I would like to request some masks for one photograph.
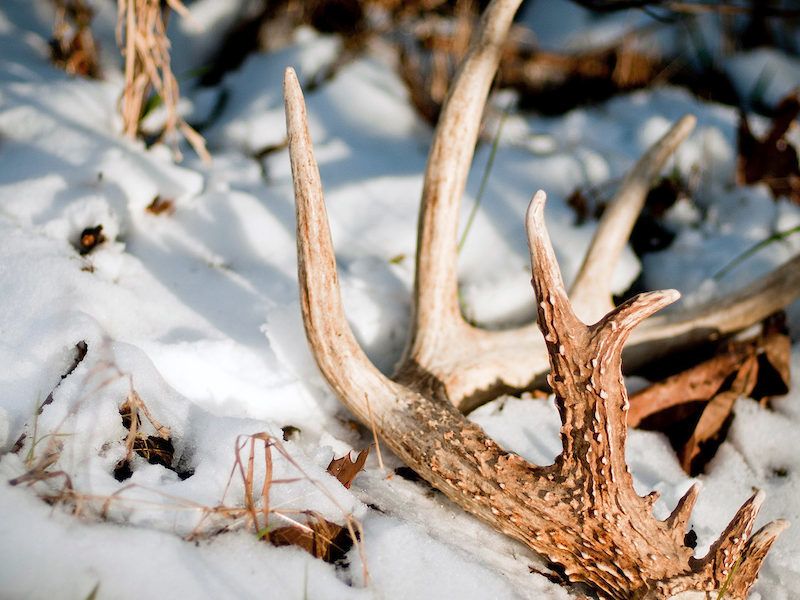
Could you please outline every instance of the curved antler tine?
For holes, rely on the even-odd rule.
[[[557,344],[566,331],[575,332],[585,330],[585,326],[574,314],[564,286],[561,274],[544,220],[544,208],[546,201],[546,193],[539,189],[530,202],[526,215],[526,228],[530,252],[532,273],[532,283],[538,305],[538,323],[548,345]],[[557,320],[561,326],[561,331],[556,330],[554,324]]]
[[[486,10],[464,60],[446,98],[434,136],[425,174],[419,220],[414,303],[414,324],[407,354],[417,360],[435,354],[442,334],[452,323],[463,323],[457,297],[457,231],[460,205],[474,151],[484,107],[499,61],[502,46],[521,0],[494,0]]]
[[[706,556],[692,561],[692,572],[701,576],[709,582],[715,582],[725,589],[726,597],[741,599],[746,598],[749,588],[754,584],[763,560],[777,537],[789,526],[788,522],[780,519],[769,523],[751,536],[753,524],[765,497],[763,491],[757,491],[738,511],[726,529],[712,546]]]
[[[717,540],[712,545],[706,556],[697,561],[698,572],[704,570],[717,581],[725,581],[735,564],[739,559],[751,533],[754,522],[765,497],[764,492],[759,490],[754,494],[741,506],[732,520]]]
[[[346,404],[363,422],[370,423],[368,401],[372,402],[372,410],[377,410],[376,404],[395,397],[394,384],[382,375],[370,362],[357,342],[345,317],[339,288],[336,264],[320,177],[308,128],[304,99],[294,70],[287,67],[284,79],[284,88],[287,132],[296,203],[298,271],[303,322],[311,350],[319,367],[328,381]]]
[[[639,160],[623,181],[618,191],[604,212],[585,257],[570,291],[574,311],[587,323],[593,323],[613,308],[610,285],[621,254],[629,238],[633,227],[642,209],[652,181],[659,174],[667,160],[694,128],[697,119],[692,115],[685,115],[672,126]]]
[[[698,498],[701,486],[699,482],[695,482],[680,499],[670,515],[665,522],[668,528],[673,531],[676,537],[676,541],[682,541],[685,533],[695,504]]]
[[[761,565],[774,542],[777,538],[789,525],[788,521],[780,519],[769,523],[763,527],[749,539],[743,551],[741,560],[730,578],[727,589],[731,598],[746,598],[750,588],[756,582]]]
[[[674,314],[668,313],[651,318],[633,333],[625,355],[626,364],[631,367],[698,343],[727,336],[760,321],[789,304],[800,295],[800,256],[795,256],[775,270],[733,293],[723,297],[715,297],[708,301],[692,307],[683,308]]]
[[[621,349],[634,329],[643,321],[663,308],[673,303],[680,298],[680,293],[676,290],[663,290],[651,292],[641,293],[623,303],[615,308],[599,321],[592,329],[597,332],[606,336],[609,341],[604,347],[606,353],[617,353],[621,357]]]

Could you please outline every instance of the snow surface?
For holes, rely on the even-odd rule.
[[[113,45],[113,11],[102,10],[97,20],[108,79],[102,83],[71,79],[48,64],[46,43],[53,17],[46,5],[17,0],[0,6],[0,512],[0,585],[5,598],[86,598],[97,585],[98,598],[170,597],[203,598],[577,598],[544,577],[543,559],[471,518],[424,484],[386,476],[373,457],[348,491],[324,471],[331,457],[371,443],[371,436],[355,429],[317,371],[305,344],[297,296],[291,178],[286,150],[272,151],[259,161],[253,154],[285,140],[280,90],[283,67],[293,65],[306,83],[336,59],[339,41],[303,30],[283,52],[253,56],[212,90],[186,91],[186,113],[203,121],[222,94],[228,101],[206,132],[215,162],[207,167],[191,156],[176,166],[168,150],[122,139],[116,108],[122,80]],[[695,181],[694,205],[678,204],[668,215],[678,234],[671,248],[644,260],[646,287],[678,287],[691,300],[747,282],[799,251],[797,239],[773,245],[743,263],[718,284],[710,276],[751,243],[800,221],[799,207],[770,199],[764,187],[734,188],[736,110],[699,101],[680,89],[660,89],[632,94],[552,119],[513,113],[504,128],[488,189],[459,260],[465,314],[493,327],[528,320],[533,312],[522,217],[530,195],[539,187],[548,191],[547,223],[566,279],[573,278],[596,223],[577,226],[565,199],[578,185],[613,188],[636,159],[675,119],[688,112],[698,115],[698,127],[669,166]],[[379,368],[389,371],[401,352],[407,329],[418,201],[431,130],[414,114],[401,81],[381,58],[367,55],[344,66],[306,98],[336,246],[346,309],[359,339]],[[800,392],[795,391],[766,410],[746,398],[738,401],[733,428],[701,481],[704,487],[692,522],[702,554],[755,486],[768,492],[759,523],[779,517],[800,523],[800,457],[793,446],[800,423]],[[210,536],[222,523],[206,513],[221,502],[242,506],[242,479],[230,476],[239,436],[264,432],[279,439],[286,425],[300,430],[274,457],[274,477],[291,481],[272,486],[271,505],[286,514],[309,509],[341,524],[349,514],[363,526],[363,543],[349,552],[349,567],[328,565],[295,548],[273,548],[241,528]],[[545,465],[559,452],[558,419],[551,401],[500,397],[471,415],[500,444]],[[136,458],[132,478],[118,483],[111,471],[126,451],[119,407],[133,388],[172,436],[179,465],[194,472],[189,478]],[[632,430],[627,451],[638,491],[660,490],[657,514],[665,516],[690,484],[663,435]],[[187,25],[175,26],[176,63],[186,70],[198,67],[243,2],[199,2],[194,16],[206,37]],[[62,447],[57,465],[83,497],[78,516],[38,499],[46,484],[9,486],[8,481],[26,472],[26,456],[41,457],[53,443]],[[800,528],[783,533],[765,564],[753,598],[788,599],[800,588]],[[486,143],[478,149],[467,189],[463,219],[471,208],[490,149]],[[614,288],[623,291],[642,271],[637,257],[627,249],[614,278]],[[107,241],[84,257],[74,249],[82,229],[102,223]],[[152,215],[144,209],[157,196],[174,201],[173,215]],[[63,380],[81,340],[89,347],[85,359]],[[621,23],[606,21],[590,37],[618,31]],[[761,68],[729,64],[743,79]],[[28,436],[20,453],[8,452],[23,433]],[[192,543],[181,539],[199,529],[208,534]],[[794,345],[793,368],[800,369],[800,346]],[[383,448],[388,469],[401,464]],[[36,411],[52,391],[52,402]]]

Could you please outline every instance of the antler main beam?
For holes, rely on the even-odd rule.
[[[529,209],[527,223],[539,320],[551,361],[551,380],[562,419],[563,452],[551,466],[536,466],[503,449],[445,399],[429,396],[426,385],[402,385],[383,376],[369,361],[354,338],[343,311],[321,186],[306,124],[302,96],[293,70],[286,74],[287,120],[297,211],[298,272],[303,318],[311,349],[322,372],[344,404],[366,424],[372,424],[388,446],[423,477],[466,510],[563,566],[568,578],[591,584],[611,598],[666,598],[687,590],[715,591],[727,581],[731,597],[744,598],[770,546],[785,524],[776,522],[748,538],[762,495],[752,497],[704,559],[695,559],[682,540],[698,489],[692,488],[665,522],[651,515],[655,496],[638,497],[625,461],[627,395],[621,378],[621,348],[636,324],[679,297],[675,291],[643,293],[611,311],[595,325],[585,326],[570,305],[543,221],[544,193],[537,193]],[[733,578],[729,577],[734,561],[739,565]]]

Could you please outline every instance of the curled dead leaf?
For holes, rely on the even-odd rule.
[[[81,233],[78,242],[77,249],[81,255],[85,255],[91,252],[96,247],[105,241],[106,238],[102,232],[103,228],[102,224],[99,225],[85,228]]]
[[[344,526],[333,523],[314,513],[309,513],[309,520],[303,525],[297,524],[274,529],[269,534],[269,540],[275,546],[295,546],[304,550],[316,558],[320,558],[328,562],[334,562],[345,555],[353,544],[348,531]]]
[[[738,146],[737,171],[737,180],[744,185],[762,182],[767,184],[775,198],[784,196],[796,203],[800,203],[800,166],[797,149],[793,147],[785,136],[800,113],[800,96],[795,92],[782,99],[776,108],[771,127],[765,138],[759,139],[752,133],[746,116],[742,112],[737,136]]]
[[[349,453],[342,457],[331,460],[327,468],[328,472],[339,480],[343,484],[345,488],[349,489],[355,477],[364,467],[365,462],[369,454],[369,446],[359,452],[355,460],[352,460]]]
[[[789,390],[791,341],[784,329],[780,318],[771,318],[765,322],[762,333],[754,338],[729,343],[715,356],[631,395],[627,425],[665,432],[669,436],[678,453],[682,467],[688,474],[697,474],[712,457],[723,440],[737,398],[748,396],[766,403],[771,396],[785,393]]]
[[[748,357],[740,368],[729,390],[715,395],[706,405],[691,435],[679,453],[682,468],[689,474],[695,474],[700,471],[695,461],[700,455],[704,445],[714,441],[721,442],[720,438],[724,427],[730,416],[734,405],[738,398],[749,395],[755,386],[758,372],[758,365],[757,358],[753,355]]]

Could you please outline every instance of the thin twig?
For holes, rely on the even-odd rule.
[[[376,428],[374,420],[368,395],[365,393],[365,399],[368,411],[368,414],[376,450],[379,467],[381,471],[385,471],[385,469]]]

